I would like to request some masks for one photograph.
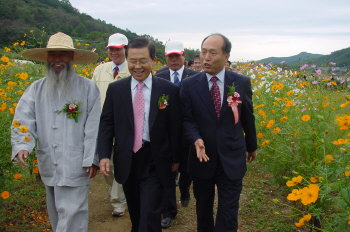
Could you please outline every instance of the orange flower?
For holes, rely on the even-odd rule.
[[[22,175],[23,174],[17,173],[14,175],[14,179],[19,179],[23,178]]]
[[[268,140],[264,140],[266,141],[262,141],[264,142],[260,145],[263,147],[264,147],[270,143],[270,141]]]
[[[350,171],[345,171],[344,174],[346,177],[350,177]]]
[[[259,132],[257,135],[258,138],[261,139],[263,138],[263,133]]]
[[[285,116],[280,118],[280,122],[284,123],[288,118],[289,117]]]
[[[281,130],[278,126],[277,128],[274,128],[272,132],[275,134],[279,133]]]
[[[303,115],[301,118],[301,120],[305,122],[310,120],[311,119],[310,115]]]
[[[4,199],[8,199],[10,197],[10,193],[8,191],[4,191],[1,193],[1,197]]]
[[[326,159],[325,163],[327,164],[332,163],[334,159],[333,155],[329,154],[330,155],[326,155],[325,158]]]
[[[288,193],[287,199],[290,201],[296,201],[300,199],[301,197],[301,191],[297,189],[293,189],[291,193],[289,195]]]
[[[310,177],[310,181],[313,183],[315,183],[319,181],[319,177],[317,176],[313,177]]]
[[[39,169],[36,165],[32,170],[33,173],[35,174],[39,174]]]
[[[26,142],[30,142],[31,140],[28,136],[24,136],[24,141]]]
[[[275,124],[275,120],[271,120],[267,123],[266,127],[268,128],[270,128]]]
[[[20,73],[19,76],[20,79],[24,80],[28,79],[28,74],[26,73]]]
[[[304,187],[301,191],[301,203],[304,205],[308,205],[317,201],[319,194],[319,186],[316,184],[311,184],[307,187]]]

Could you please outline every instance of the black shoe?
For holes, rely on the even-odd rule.
[[[164,229],[171,227],[172,223],[172,218],[168,217],[164,218],[161,220],[161,227]]]
[[[187,207],[189,203],[189,199],[183,199],[185,200],[181,200],[181,204],[183,207]]]

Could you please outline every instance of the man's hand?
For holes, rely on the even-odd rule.
[[[201,139],[197,139],[194,144],[195,146],[197,157],[201,163],[202,161],[206,162],[209,161],[209,157],[206,154],[205,150],[204,141]]]
[[[173,163],[171,168],[171,172],[176,172],[177,171],[179,167],[179,163]]]
[[[86,167],[86,172],[89,173],[89,178],[92,178],[96,176],[98,167],[94,165],[93,165],[89,167]]]
[[[29,151],[25,150],[20,150],[17,155],[17,156],[19,163],[20,163],[25,166],[29,166],[28,165],[25,161],[25,159],[27,159],[29,155]]]
[[[254,152],[248,152],[247,161],[250,163],[255,159],[257,154],[256,151],[252,151]]]
[[[99,164],[100,172],[105,176],[109,176],[110,168],[110,159],[106,158],[104,158],[100,160]]]

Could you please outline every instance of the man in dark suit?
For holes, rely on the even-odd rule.
[[[161,232],[161,198],[163,190],[167,188],[170,182],[171,172],[178,168],[181,133],[181,118],[177,87],[172,83],[160,78],[153,78],[151,73],[155,57],[155,46],[151,41],[145,38],[135,38],[130,42],[126,52],[128,66],[131,76],[112,83],[108,86],[106,97],[101,116],[97,149],[100,159],[100,170],[105,175],[109,175],[109,168],[110,156],[114,140],[114,174],[117,182],[122,183],[132,224],[132,232]]]
[[[183,43],[179,41],[169,41],[165,46],[165,55],[168,68],[161,70],[156,73],[156,76],[167,80],[179,86],[182,80],[197,73],[197,72],[187,68],[184,66],[185,56]],[[177,172],[172,173],[173,177],[173,181],[171,183],[171,188],[166,189],[163,197],[162,218],[161,224],[162,228],[169,228],[171,225],[173,220],[177,214],[176,193],[176,186],[175,181],[177,174]],[[189,203],[190,197],[189,189],[191,182],[191,180],[186,169],[186,165],[189,149],[188,143],[183,143],[181,147],[181,151],[183,159],[180,162],[180,168],[179,187],[181,195],[180,199],[182,206],[186,207]]]
[[[189,142],[194,145],[195,152],[189,154],[189,172],[193,179],[194,194],[196,199],[197,227],[199,232],[228,232],[237,231],[238,222],[237,218],[239,205],[239,198],[242,188],[242,180],[246,171],[246,156],[248,162],[252,162],[256,156],[257,143],[256,138],[255,119],[253,113],[252,92],[249,78],[229,71],[225,70],[225,64],[229,57],[231,49],[231,43],[226,37],[220,34],[214,34],[205,38],[202,43],[200,55],[204,72],[199,73],[183,81],[180,90],[180,96],[184,118],[184,133]],[[218,206],[215,224],[213,217],[213,206],[216,184],[218,195]]]

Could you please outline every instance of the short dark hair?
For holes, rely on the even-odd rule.
[[[188,66],[189,66],[193,65],[194,61],[193,60],[189,60],[188,62]]]
[[[198,59],[200,59],[200,55],[199,54],[195,55],[195,56],[193,60]]]
[[[212,34],[204,38],[203,42],[202,40],[201,48],[202,46],[206,39],[207,39],[212,36],[219,36],[223,38],[224,42],[222,49],[224,53],[229,54],[230,54],[232,45],[231,44],[231,43],[228,38],[223,35],[219,33],[216,33]]]
[[[136,38],[135,38],[130,41],[126,50],[126,57],[128,57],[128,50],[131,48],[143,48],[147,47],[149,52],[149,54],[152,60],[156,59],[155,58],[155,55],[156,51],[155,46],[153,42],[147,38],[143,37],[138,37]]]

